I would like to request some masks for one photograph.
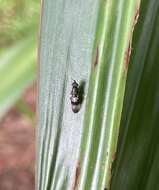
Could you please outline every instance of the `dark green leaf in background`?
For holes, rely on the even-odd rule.
[[[111,190],[159,190],[159,166],[158,162],[159,158],[159,0],[142,0],[139,21],[136,28],[132,45],[132,52],[126,87],[126,91],[122,116],[121,127],[118,150],[112,181]]]

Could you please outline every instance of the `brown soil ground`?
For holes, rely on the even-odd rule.
[[[25,116],[21,113],[15,108],[12,108],[0,122],[0,190],[34,190],[34,179],[35,174],[34,170],[35,160],[35,129],[30,119]],[[33,112],[35,112],[36,94],[36,90],[35,85],[28,89],[23,95],[25,102],[29,105]]]

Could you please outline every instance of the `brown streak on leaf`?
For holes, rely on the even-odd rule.
[[[127,72],[128,69],[129,61],[131,53],[131,43],[130,41],[127,49],[126,48],[125,55],[125,68]]]
[[[132,40],[133,32],[136,24],[138,20],[139,14],[139,7],[137,7],[136,10],[133,22],[132,27],[131,34],[130,34],[128,46],[125,52],[125,69],[127,72],[129,63],[131,52],[132,47],[131,49]]]
[[[75,178],[72,190],[76,190],[76,188],[77,186],[80,173],[80,163],[78,161],[76,168],[75,174]]]
[[[98,63],[99,57],[99,47],[97,46],[96,50],[96,54],[94,63],[94,67],[96,67]]]
[[[114,167],[113,165],[116,158],[116,152],[114,152],[114,154],[112,156],[112,161],[110,165],[110,174],[109,185],[108,189],[110,189],[112,179],[112,175]],[[105,190],[105,189],[104,188],[104,190]]]
[[[110,189],[112,177],[112,164],[111,162],[110,168],[110,172],[109,185],[108,189]]]
[[[135,14],[133,26],[135,26],[138,20],[139,14],[139,9],[138,7]]]
[[[116,151],[113,155],[112,160],[114,162],[116,158]]]

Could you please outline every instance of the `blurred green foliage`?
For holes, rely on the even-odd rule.
[[[39,0],[38,0],[0,0],[0,74],[1,85],[0,88],[0,119],[6,112],[20,97],[25,88],[32,84],[36,77],[35,72],[36,74],[36,59],[37,35],[39,27],[40,2]]]
[[[33,34],[34,32],[38,30],[39,17],[40,1],[38,0],[0,0],[0,46],[7,46],[17,42],[17,40],[22,40],[28,35],[31,33]]]

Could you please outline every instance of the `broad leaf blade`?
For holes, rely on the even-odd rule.
[[[65,190],[73,186],[75,171],[79,156],[79,149],[83,119],[83,115],[85,108],[85,99],[87,92],[89,75],[90,71],[93,45],[98,9],[98,0],[93,1],[91,0],[86,1],[84,0],[77,1],[63,0],[57,1],[47,0],[43,2],[43,12],[41,28],[40,60],[39,89],[39,118],[38,141],[38,170],[37,189],[41,190],[48,189],[62,189],[63,185]],[[84,100],[78,113],[74,114],[72,111],[70,99],[70,94],[72,87],[72,79],[77,81],[79,83],[85,83],[84,90]]]
[[[125,84],[127,72],[127,65],[130,52],[129,50],[133,30],[138,12],[139,4],[140,0],[103,1],[81,0],[77,2],[68,0],[62,0],[58,1],[46,0],[43,5],[43,13],[41,31],[40,64],[39,99],[39,118],[38,141],[38,168],[37,189],[41,190],[58,189],[99,189],[109,188],[109,183],[111,175],[111,168],[113,157],[116,147]],[[84,92],[84,99],[81,106],[81,110],[76,114],[72,112],[70,98],[72,79],[76,80],[79,84],[83,84]],[[80,141],[82,142],[80,147]]]

